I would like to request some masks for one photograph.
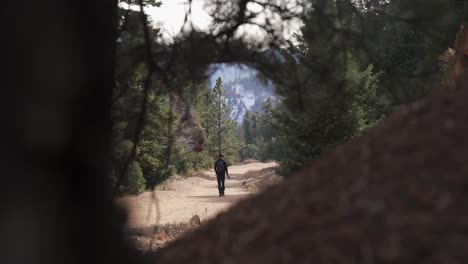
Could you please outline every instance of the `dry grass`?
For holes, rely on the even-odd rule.
[[[156,251],[170,244],[187,232],[195,229],[188,223],[174,223],[172,224],[166,224],[158,226],[151,226],[143,228],[131,228],[127,230],[127,235],[130,241],[135,247],[139,251],[143,253],[150,251]]]
[[[198,171],[200,172],[195,172],[190,175],[190,177],[196,177],[204,179],[211,179],[211,177],[206,173],[202,171]]]
[[[273,185],[277,184],[282,181],[282,177],[278,176],[275,168],[268,168],[258,171],[251,171],[247,172],[244,176],[246,180],[243,186],[248,189],[254,194],[258,193]]]

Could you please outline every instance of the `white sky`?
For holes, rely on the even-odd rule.
[[[156,25],[162,29],[162,32],[165,39],[169,39],[173,36],[180,32],[183,24],[186,12],[188,9],[188,0],[162,0],[162,4],[161,7],[147,8],[145,10],[151,17]],[[192,0],[192,21],[195,28],[204,29],[210,24],[211,20],[210,16],[203,10],[204,0]],[[285,34],[291,37],[295,33],[299,33],[301,22],[296,22],[291,25],[290,33]],[[250,33],[252,36],[259,37],[259,31],[250,27],[246,26],[246,28],[240,28],[242,34],[246,32]]]
[[[187,0],[162,0],[162,7],[147,8],[146,11],[152,18],[156,25],[160,26],[165,36],[172,36],[176,34],[180,31],[183,24],[186,12],[188,9]],[[194,26],[201,29],[205,28],[209,25],[210,21],[210,17],[203,9],[203,0],[192,0],[192,19]]]

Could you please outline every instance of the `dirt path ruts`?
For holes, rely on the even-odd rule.
[[[224,197],[219,197],[218,195],[216,178],[213,171],[204,171],[204,178],[196,177],[184,178],[167,183],[164,190],[158,190],[154,192],[145,192],[137,196],[132,196],[119,199],[117,202],[124,205],[128,210],[128,219],[127,224],[129,228],[140,228],[171,223],[187,223],[193,215],[198,214],[202,221],[213,217],[227,209],[236,202],[250,194],[248,190],[241,187],[244,180],[244,174],[249,171],[257,171],[265,168],[277,166],[277,163],[250,163],[250,164],[231,166],[229,170],[231,177],[230,181],[226,179],[226,189]]]

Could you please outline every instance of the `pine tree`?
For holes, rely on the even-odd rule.
[[[222,141],[221,137],[224,120],[226,118],[230,111],[226,106],[227,106],[223,97],[223,92],[222,87],[223,83],[221,78],[220,77],[216,80],[216,84],[213,90],[213,93],[215,97],[216,125],[217,130],[216,131],[217,135],[218,153],[220,156],[221,152],[221,147]]]
[[[144,191],[145,189],[145,180],[140,166],[137,161],[133,161],[130,165],[128,175],[129,173],[129,185],[128,190],[129,188],[129,193],[134,194],[138,194]]]
[[[337,29],[354,31],[345,20],[352,19],[345,16],[346,12],[340,13],[333,2],[329,1],[323,10],[315,9],[312,13],[302,29],[302,37],[297,48],[297,57],[301,64],[295,64],[299,72],[293,77],[298,78],[285,81],[291,85],[278,85],[278,90],[283,99],[273,112],[272,125],[276,134],[275,141],[277,151],[275,159],[280,162],[283,174],[287,175],[302,167],[308,162],[322,154],[324,150],[358,135],[378,119],[379,115],[376,109],[378,78],[373,70],[373,66],[368,64],[349,46],[344,45],[340,40],[341,36]],[[336,16],[322,16],[325,11]],[[344,5],[339,8],[348,8]]]
[[[252,144],[255,144],[257,142],[259,135],[259,118],[258,113],[255,112],[250,115],[250,124],[251,140]]]
[[[251,130],[250,119],[250,112],[247,110],[244,116],[242,125],[243,129],[243,135],[245,143],[246,144],[252,144],[253,142]]]
[[[212,113],[211,117],[215,124],[214,129],[214,133],[216,140],[216,146],[218,155],[223,153],[227,151],[230,146],[229,145],[227,140],[232,134],[234,132],[235,124],[230,118],[231,108],[228,104],[225,96],[225,92],[223,89],[223,80],[219,77],[216,81],[215,87],[213,88],[212,93],[213,102],[212,103]]]
[[[272,111],[273,108],[271,98],[269,98],[264,102],[263,102],[261,110],[260,123],[260,135],[262,139],[266,141],[270,141],[271,140],[273,136],[273,132],[271,127]]]

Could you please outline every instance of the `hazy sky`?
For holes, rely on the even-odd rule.
[[[163,36],[167,38],[175,35],[181,30],[186,12],[188,9],[187,0],[162,0],[162,7],[146,8],[146,12],[151,15],[153,20],[162,30]],[[204,0],[192,0],[192,19],[194,26],[200,29],[206,28],[210,23],[211,19],[209,15],[203,10]],[[242,34],[247,34],[256,35],[256,37],[260,36],[258,29],[246,27],[240,29]],[[291,36],[295,33],[298,33],[301,25],[298,21],[291,24],[290,31],[292,32],[284,34]]]
[[[171,36],[177,34],[181,29],[185,17],[186,11],[188,8],[186,0],[162,0],[162,6],[158,8],[149,8],[145,11],[150,14],[155,23],[162,28],[163,34],[167,36]],[[192,0],[192,12],[193,16],[192,19],[194,26],[198,27],[202,29],[209,25],[210,21],[210,17],[203,9],[203,0]]]

